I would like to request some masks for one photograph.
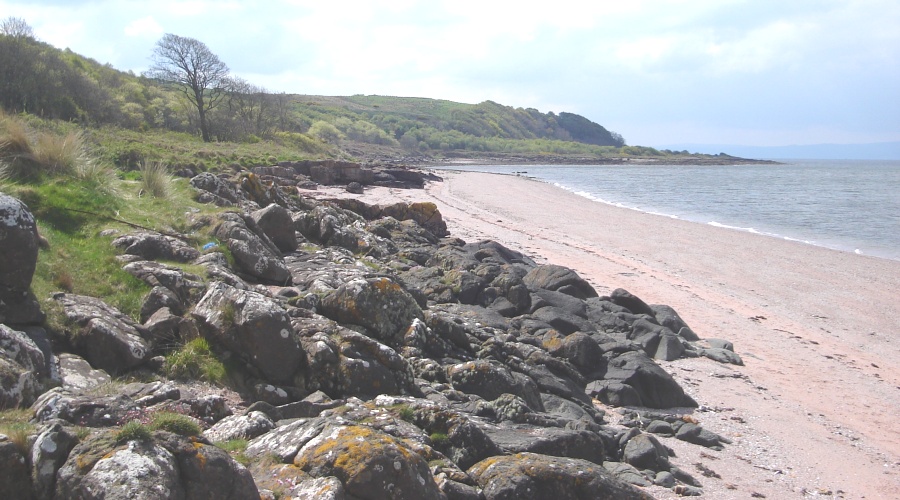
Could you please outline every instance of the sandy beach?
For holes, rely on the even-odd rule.
[[[595,202],[541,182],[516,176],[438,170],[444,181],[430,183],[425,191],[370,188],[362,195],[353,195],[331,188],[315,195],[357,197],[367,202],[434,201],[440,210],[452,235],[468,241],[492,239],[541,261],[572,267],[603,295],[621,287],[650,303],[671,305],[701,337],[731,339],[746,366],[723,365],[704,358],[660,362],[702,406],[693,414],[704,426],[735,441],[719,452],[665,438],[664,442],[678,454],[672,461],[702,481],[706,498],[899,498],[900,484],[900,368],[900,262],[857,255],[769,237],[648,214]],[[649,491],[659,498],[674,498],[672,491],[654,487]],[[703,477],[698,463],[721,477]]]

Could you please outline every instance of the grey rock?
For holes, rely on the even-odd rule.
[[[531,270],[523,279],[524,284],[528,286],[532,290],[543,289],[564,293],[580,299],[586,299],[599,296],[592,286],[583,279],[573,270],[557,265],[541,265]]]
[[[529,407],[535,411],[544,411],[537,386],[529,377],[512,372],[502,365],[498,363],[482,360],[478,360],[450,366],[446,368],[447,376],[454,388],[463,392],[475,394],[489,401],[496,399],[506,393],[517,395],[523,399]]]
[[[666,470],[670,467],[668,450],[655,437],[649,434],[638,434],[630,439],[626,444],[623,454],[624,461],[629,464],[639,469],[648,469],[658,471]]]
[[[61,353],[59,357],[62,382],[62,388],[74,391],[83,391],[98,387],[111,381],[110,375],[102,370],[97,370],[91,367],[89,363],[81,357],[70,353]]]
[[[633,295],[624,289],[618,288],[611,293],[609,297],[610,301],[627,309],[634,314],[646,314],[651,316],[655,315],[653,309],[641,299]]]
[[[348,496],[366,498],[380,498],[439,499],[443,497],[435,482],[425,459],[414,451],[414,445],[403,440],[364,426],[335,426],[329,425],[299,449],[293,461],[297,467],[315,477],[339,477]]]
[[[264,208],[251,213],[250,216],[280,251],[285,253],[295,251],[298,245],[293,222],[290,212],[282,206],[273,203]]]
[[[42,379],[49,376],[44,354],[29,336],[24,333],[0,324],[0,408],[13,408],[29,406],[42,391]]]
[[[683,390],[671,376],[656,364],[642,352],[627,352],[610,359],[604,379],[618,381],[634,388],[641,397],[641,406],[653,408],[691,407],[696,407],[697,403],[691,398],[685,394]]]
[[[15,443],[4,434],[0,434],[0,472],[0,498],[16,499],[21,498],[30,498],[33,494],[31,477],[27,460]]]
[[[516,455],[492,457],[476,464],[467,471],[482,489],[486,500],[521,498],[568,500],[596,498],[614,498],[623,500],[644,499],[653,498],[648,495],[616,478],[603,467],[584,460],[557,457],[528,453],[520,453]]]
[[[222,221],[215,230],[215,236],[227,246],[234,258],[237,270],[267,284],[285,285],[291,283],[291,275],[275,245],[257,228],[248,226],[248,222],[238,215],[225,213],[221,216]]]
[[[35,497],[40,500],[52,500],[56,483],[56,474],[65,462],[70,452],[78,442],[77,436],[68,428],[55,421],[39,433],[31,447],[30,462],[32,469],[32,482],[35,492]]]
[[[138,256],[146,260],[166,260],[180,262],[189,262],[200,256],[200,252],[183,240],[174,237],[156,233],[142,232],[138,232],[122,236],[113,240],[112,245],[122,250],[125,254]]]
[[[294,336],[290,318],[284,308],[273,300],[259,293],[237,289],[222,283],[215,283],[209,288],[192,313],[204,335],[217,341],[258,369],[264,378],[274,383],[286,383],[292,381],[293,375],[306,366],[306,360],[302,349]]]
[[[399,345],[405,333],[415,319],[424,320],[423,313],[415,299],[394,281],[386,277],[353,280],[343,285],[322,300],[321,307],[322,314],[339,322],[365,326],[376,338],[390,345]]]

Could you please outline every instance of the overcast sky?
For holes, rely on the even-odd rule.
[[[22,17],[32,26],[38,39],[138,74],[147,68],[154,45],[165,32],[195,38],[205,43],[236,75],[274,92],[331,95],[371,94],[438,98],[470,103],[492,100],[510,106],[579,113],[624,136],[629,144],[657,146],[679,143],[774,145],[900,141],[900,0],[626,0],[554,1],[432,0],[290,0],[248,1],[0,0],[0,17]]]

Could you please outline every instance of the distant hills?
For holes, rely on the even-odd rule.
[[[659,146],[658,149],[667,149],[675,151],[682,151],[686,150],[693,153],[710,154],[716,154],[723,152],[733,156],[748,158],[771,159],[831,159],[835,160],[846,159],[875,160],[900,160],[900,142],[882,142],[878,143],[852,144],[826,144],[775,146],[753,146],[710,144],[676,144]]]

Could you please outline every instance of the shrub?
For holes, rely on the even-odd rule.
[[[449,439],[446,433],[435,432],[430,435],[430,439],[433,445],[437,447],[443,446],[449,443]]]
[[[139,169],[141,176],[141,186],[143,191],[157,198],[166,198],[169,196],[172,179],[168,172],[166,163],[158,161],[147,161],[145,160],[140,162]]]
[[[116,441],[120,443],[136,440],[139,441],[147,441],[151,439],[151,433],[147,426],[138,421],[130,421],[122,426],[122,428],[116,433]]]
[[[185,436],[196,436],[200,434],[202,430],[195,420],[186,415],[172,412],[160,412],[153,415],[152,419],[149,426],[151,430],[162,430]]]

